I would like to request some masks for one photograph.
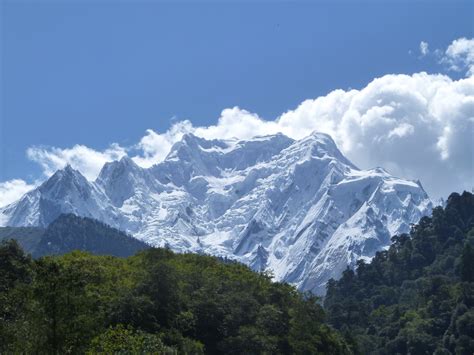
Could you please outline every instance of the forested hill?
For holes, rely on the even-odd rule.
[[[15,241],[11,240],[0,246],[0,353],[91,354],[348,354],[349,350],[341,336],[324,323],[324,311],[313,296],[303,295],[287,284],[273,283],[268,275],[256,273],[240,263],[225,263],[213,257],[193,254],[175,254],[165,249],[148,249],[128,258],[97,256],[78,251],[61,256],[49,256],[35,260],[24,254]]]
[[[431,218],[425,217],[414,227],[409,235],[402,235],[393,238],[393,244],[387,251],[379,252],[369,265],[359,261],[356,272],[346,269],[340,281],[329,281],[325,303],[329,322],[344,334],[356,354],[474,354],[474,196],[466,191],[462,195],[455,193],[450,196],[445,208],[435,208]]]
[[[45,228],[39,227],[0,227],[0,241],[5,240],[14,239],[20,244],[24,251],[28,253],[32,253],[35,249],[39,243],[45,231]]]
[[[80,217],[70,214],[62,214],[45,229],[38,227],[6,227],[0,228],[0,240],[15,239],[25,251],[36,257],[47,255],[58,255],[67,253],[76,250],[80,250],[90,252],[97,255],[110,255],[124,257],[130,256],[141,250],[148,248],[147,244],[129,236],[125,233],[96,220],[88,218]]]
[[[148,245],[134,238],[119,230],[93,219],[76,216],[72,214],[63,214],[49,225],[33,253],[35,257],[46,255],[52,255],[63,254],[75,250],[87,251],[97,255],[110,255],[123,257],[130,256],[143,249],[148,248]]]

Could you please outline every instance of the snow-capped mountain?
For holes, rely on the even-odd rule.
[[[338,277],[347,265],[353,266],[358,259],[372,257],[376,252],[388,246],[392,235],[409,231],[410,225],[431,211],[432,205],[420,183],[396,178],[382,169],[360,170],[342,155],[331,138],[325,134],[315,133],[297,142],[281,134],[244,140],[207,140],[188,134],[175,144],[164,161],[148,169],[140,168],[129,158],[105,164],[97,179],[91,182],[69,166],[57,172],[39,187],[23,196],[19,201],[0,209],[0,224],[15,226],[46,226],[60,214],[65,212],[98,219],[156,246],[167,246],[178,252],[200,252],[232,258],[247,264],[258,270],[271,270],[277,279],[295,284],[302,290],[323,293],[326,281],[332,277]]]

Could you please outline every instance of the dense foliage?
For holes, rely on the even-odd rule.
[[[342,332],[355,353],[367,354],[474,354],[474,196],[466,191],[461,195],[453,194],[449,197],[446,208],[436,207],[431,218],[425,217],[412,229],[410,235],[402,235],[393,238],[393,245],[386,251],[379,252],[369,265],[359,261],[355,274],[352,270],[346,270],[339,281],[329,281],[325,303],[330,323]]]
[[[77,251],[61,256],[48,256],[35,260],[25,254],[14,240],[2,243],[0,249],[0,353],[94,353],[219,354],[276,354],[281,353],[312,354],[316,353],[343,354],[349,352],[341,336],[323,323],[324,312],[313,296],[301,294],[287,284],[273,283],[268,275],[255,273],[241,264],[221,261],[212,257],[189,254],[177,255],[166,249],[147,249],[129,258],[118,258],[110,256],[97,256]]]

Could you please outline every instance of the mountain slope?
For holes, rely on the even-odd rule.
[[[141,169],[129,158],[106,164],[95,182],[88,181],[70,167],[58,172],[37,189],[25,195],[22,199],[0,210],[1,224],[17,226],[46,225],[61,213],[70,213],[95,218],[132,235],[155,246],[167,246],[178,252],[197,252],[232,258],[247,264],[258,270],[271,270],[277,279],[293,283],[301,289],[322,293],[329,278],[339,276],[348,264],[353,266],[359,258],[372,258],[376,252],[388,246],[392,235],[409,231],[409,226],[431,211],[431,202],[419,183],[395,178],[382,169],[360,170],[344,157],[330,137],[324,134],[314,133],[303,139],[295,141],[281,134],[255,138],[246,141],[230,140],[208,140],[188,134],[175,144],[164,161],[148,169]]]
[[[40,241],[45,231],[45,229],[41,227],[0,227],[0,241],[15,239],[23,249],[28,253],[32,253],[35,249]]]
[[[87,218],[83,218],[70,214],[65,215],[61,215],[47,227],[38,244],[32,253],[34,257],[38,257],[46,255],[56,255],[65,254],[74,250],[79,250],[89,252],[96,255],[110,255],[122,257],[130,256],[141,250],[148,248],[148,245],[120,231],[95,220]]]
[[[72,214],[62,214],[45,228],[39,227],[0,227],[0,241],[4,240],[15,239],[27,253],[31,254],[35,257],[63,254],[76,250],[86,251],[96,255],[110,255],[122,257],[130,256],[141,250],[148,248],[147,244],[127,235],[123,232],[95,220],[88,218],[79,217]]]
[[[340,281],[329,281],[325,304],[329,320],[336,329],[344,330],[353,345],[356,354],[472,354],[474,350],[474,196],[466,191],[462,195],[455,193],[450,196],[444,209],[440,207],[434,208],[432,218],[425,217],[413,228],[409,235],[403,234],[393,238],[395,243],[386,251],[379,252],[370,264],[360,263],[355,273],[351,270],[345,271]]]

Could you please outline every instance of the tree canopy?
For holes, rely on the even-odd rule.
[[[462,195],[455,193],[450,196],[444,209],[440,207],[435,208],[431,217],[424,217],[412,229],[409,235],[394,236],[392,246],[386,251],[379,252],[369,264],[360,261],[355,272],[347,269],[339,281],[331,280],[328,284],[325,302],[329,323],[342,332],[356,354],[473,354],[474,348],[474,195],[465,191]]]
[[[165,249],[147,249],[131,257],[94,256],[88,253],[77,251],[61,256],[48,256],[35,260],[24,253],[15,241],[3,242],[0,248],[1,279],[0,284],[0,353],[89,353],[224,354],[301,354],[324,353],[341,354],[350,353],[341,336],[324,323],[324,312],[314,296],[301,294],[287,284],[272,282],[269,275],[254,272],[242,264],[222,261],[213,257],[190,254],[177,254]]]

